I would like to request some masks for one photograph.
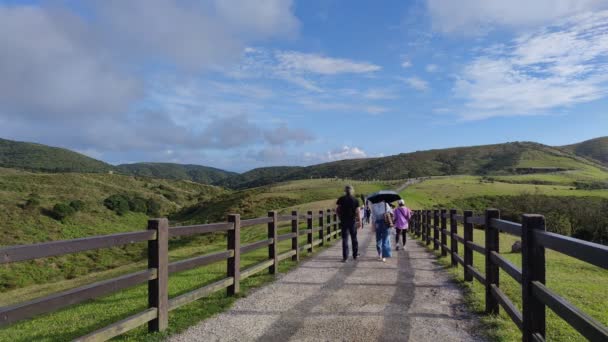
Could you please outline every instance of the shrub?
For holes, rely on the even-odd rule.
[[[147,211],[147,215],[152,216],[159,216],[160,212],[160,204],[155,200],[151,198],[146,201]]]
[[[55,204],[52,210],[52,215],[55,219],[63,221],[66,218],[72,215],[76,212],[70,205],[63,203],[58,203],[56,204]]]
[[[129,199],[129,209],[134,212],[138,212],[145,213],[147,212],[147,205],[146,200],[140,197],[134,197],[136,198]]]
[[[69,204],[70,207],[76,211],[80,211],[85,208],[84,207],[85,205],[83,201],[79,200],[72,200]]]
[[[109,209],[115,211],[119,215],[123,215],[128,212],[130,208],[129,205],[129,199],[123,195],[115,194],[110,196],[104,200],[104,205]]]

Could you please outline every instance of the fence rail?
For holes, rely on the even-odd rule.
[[[315,214],[310,210],[306,215],[298,215],[297,210],[288,215],[278,215],[276,211],[270,211],[266,217],[242,220],[238,214],[229,215],[226,222],[175,227],[170,227],[167,219],[149,219],[147,230],[69,240],[0,248],[0,264],[5,264],[135,243],[147,242],[148,269],[101,281],[28,301],[0,308],[0,327],[100,297],[148,282],[148,309],[80,337],[76,341],[105,341],[148,323],[148,331],[164,331],[168,325],[168,312],[218,291],[227,289],[227,295],[232,296],[240,292],[240,281],[265,270],[272,274],[277,274],[279,262],[288,259],[299,262],[301,250],[312,253],[315,247],[340,238],[339,221],[334,210],[329,209]],[[169,263],[169,238],[198,235],[215,232],[226,232],[228,247],[224,250]],[[192,269],[227,260],[226,277],[197,289],[172,298],[168,297],[168,282],[170,274]],[[262,240],[241,245],[241,228],[267,224],[267,237]],[[241,270],[241,254],[268,247],[268,259]],[[291,231],[282,235],[278,234],[279,222],[291,222]],[[291,247],[288,251],[279,254],[278,242],[292,240]],[[299,235],[307,235],[307,243],[302,245],[298,241]],[[300,220],[306,220],[306,229],[300,229]],[[318,219],[318,226],[313,224],[314,219]]]
[[[466,282],[475,279],[485,286],[486,291],[485,296],[486,313],[497,314],[501,306],[521,331],[523,341],[545,341],[546,319],[545,312],[548,307],[590,341],[608,341],[608,328],[604,325],[583,312],[545,286],[546,265],[545,260],[545,247],[608,270],[608,246],[598,244],[548,232],[546,230],[544,217],[540,215],[523,214],[521,224],[500,219],[500,212],[495,209],[487,209],[484,215],[474,216],[472,211],[467,210],[458,216],[456,209],[446,210],[414,210],[412,226],[414,235],[420,238],[427,245],[434,241],[433,249],[437,250],[441,247],[442,255],[451,250],[452,266],[462,265]],[[522,265],[521,269],[499,254],[499,231],[522,238]],[[522,313],[499,287],[499,268],[521,284],[522,296]],[[473,251],[485,255],[485,276],[473,266]],[[485,246],[473,243],[473,228],[474,224],[485,231]],[[458,223],[464,226],[464,236],[457,235]],[[458,254],[458,243],[464,245],[464,257]],[[451,237],[451,247],[446,246],[447,235]],[[450,220],[450,230],[446,229],[446,220]]]

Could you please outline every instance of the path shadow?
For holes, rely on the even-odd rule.
[[[312,310],[345,285],[345,281],[356,269],[356,267],[344,267],[348,265],[342,265],[332,277],[320,286],[320,289],[313,295],[309,296],[286,312],[281,312],[280,318],[267,328],[262,336],[256,340],[260,342],[275,341],[287,341],[297,333],[304,325],[305,320],[298,317],[303,317],[312,316]],[[371,235],[367,235],[365,239],[361,244],[361,250],[365,250],[371,243]],[[339,257],[334,257],[332,262],[337,262]],[[336,315],[342,315],[341,311],[333,314]],[[326,256],[320,260],[329,260]],[[317,262],[314,258],[311,263]]]

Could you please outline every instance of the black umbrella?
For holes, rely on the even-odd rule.
[[[372,203],[378,203],[382,201],[389,203],[396,201],[401,199],[400,195],[397,192],[388,190],[382,190],[368,196],[366,199]]]

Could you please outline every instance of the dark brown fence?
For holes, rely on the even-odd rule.
[[[523,214],[521,224],[500,219],[500,211],[488,208],[483,216],[474,216],[473,211],[465,211],[460,216],[455,209],[449,211],[444,210],[419,210],[414,212],[413,221],[413,233],[429,246],[432,240],[435,251],[440,249],[443,256],[450,255],[452,266],[462,265],[464,270],[464,279],[471,282],[474,278],[485,286],[485,313],[497,314],[500,305],[522,332],[522,341],[545,341],[546,318],[545,311],[547,306],[590,341],[608,341],[608,328],[581,311],[545,286],[545,247],[602,268],[608,269],[608,247],[598,244],[548,232],[546,230],[544,217],[540,215]],[[499,254],[499,231],[521,238],[522,248],[522,269],[518,267]],[[518,309],[499,287],[499,269],[503,270],[520,284],[522,289],[522,313]],[[475,225],[485,229],[485,247],[473,242],[473,229]],[[485,256],[485,276],[473,266],[473,251]],[[464,225],[464,236],[458,235],[458,222]],[[458,242],[464,246],[464,258],[458,254]],[[451,244],[447,245],[447,236],[450,236]],[[448,231],[447,220],[450,222]]]
[[[148,230],[36,244],[6,247],[0,249],[0,264],[6,264],[15,262],[62,255],[96,249],[112,247],[148,241],[148,268],[145,270],[98,282],[29,301],[0,308],[0,327],[106,295],[144,283],[148,282],[148,309],[77,339],[79,341],[103,341],[119,335],[147,323],[149,331],[164,331],[168,325],[168,312],[215,292],[226,289],[229,296],[239,293],[240,281],[267,269],[272,274],[278,273],[279,261],[290,258],[295,261],[299,261],[301,250],[313,251],[315,247],[340,237],[337,218],[333,210],[315,212],[310,211],[305,215],[298,215],[298,211],[293,211],[291,215],[277,215],[276,211],[269,212],[267,217],[244,220],[237,214],[228,216],[227,222],[188,226],[170,227],[166,218],[149,220]],[[169,263],[169,238],[198,235],[213,232],[227,232],[227,250]],[[227,259],[226,277],[222,279],[187,293],[172,298],[168,297],[168,282],[170,274],[207,265]],[[241,245],[241,229],[267,223],[268,235],[264,240]],[[244,269],[240,268],[241,254],[268,247],[268,259],[262,262]],[[291,232],[278,236],[279,222],[291,221]],[[285,240],[292,240],[291,249],[279,255],[278,243]],[[307,242],[304,246],[299,244],[298,236],[307,234]],[[299,229],[300,220],[307,220],[307,229]],[[314,219],[318,219],[318,226],[313,225]]]

